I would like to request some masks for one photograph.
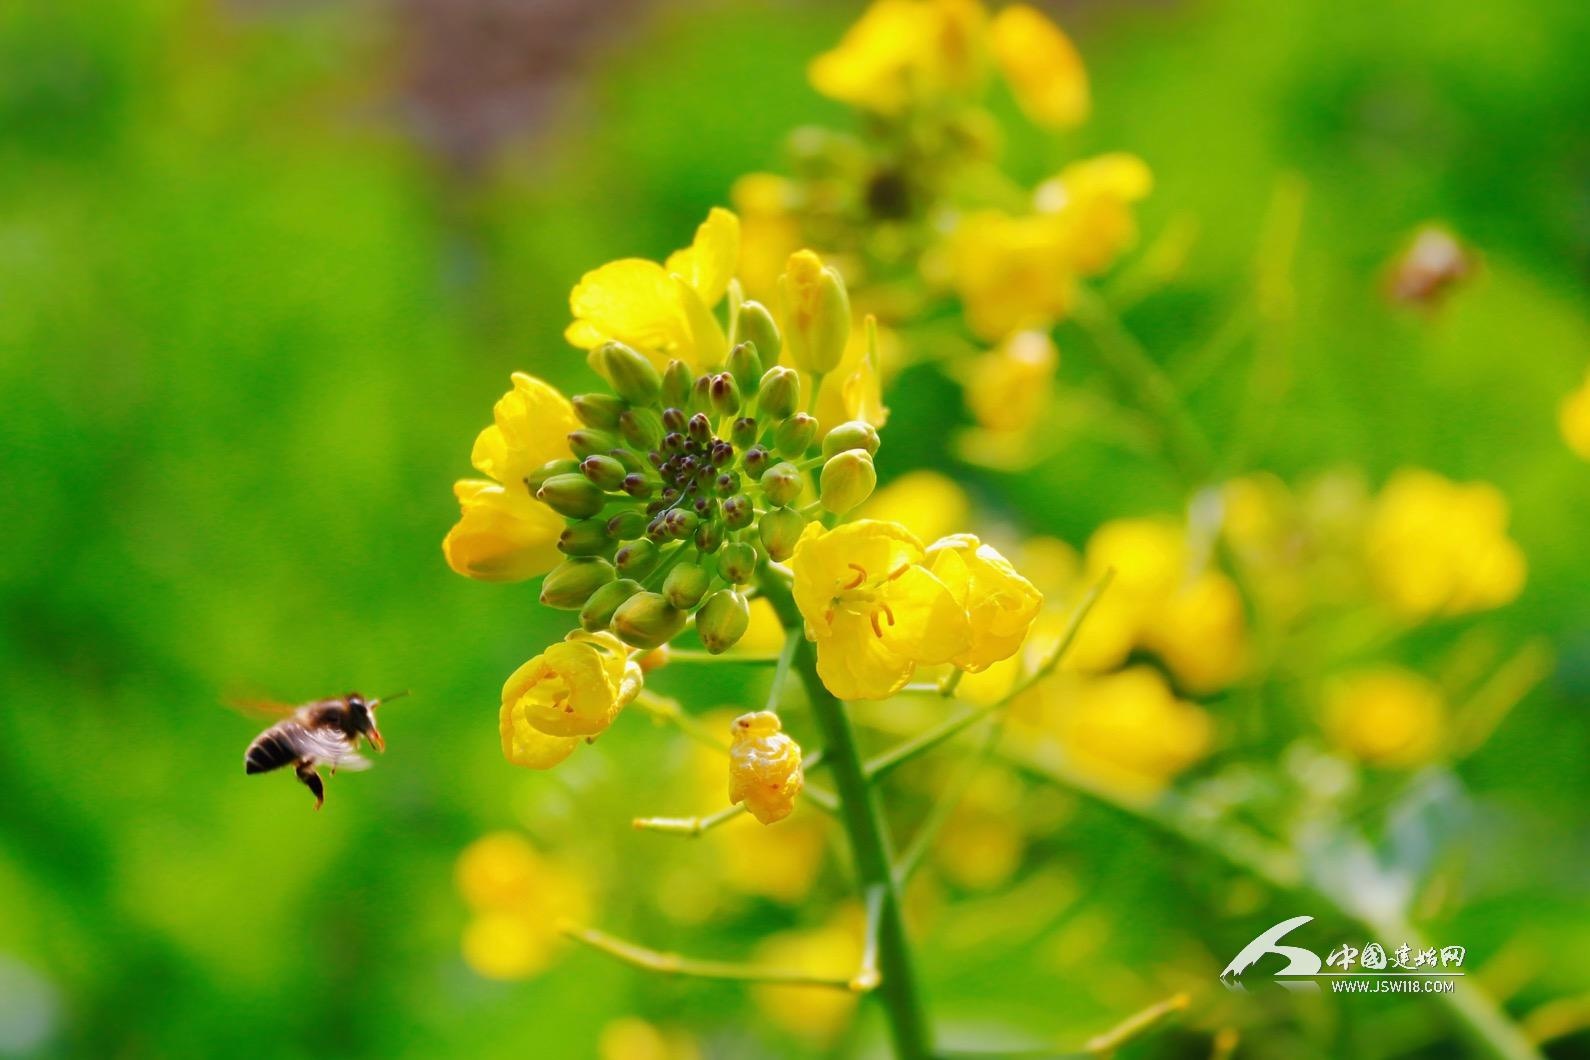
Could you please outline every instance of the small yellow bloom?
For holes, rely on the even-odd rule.
[[[643,677],[633,652],[610,633],[574,631],[563,641],[554,644],[518,668],[503,685],[501,712],[506,751],[509,737],[533,747],[536,741],[521,731],[526,727],[552,737],[592,736],[603,732],[641,689]]]
[[[1088,116],[1090,102],[1088,79],[1081,59],[1070,39],[1043,12],[1025,4],[1013,4],[998,12],[990,27],[991,52],[1022,110],[1034,123],[1051,128],[1069,128],[1082,123]]]
[[[1043,604],[1043,595],[996,550],[971,534],[957,534],[937,540],[926,552],[926,567],[946,586],[967,617],[972,637],[967,649],[952,660],[956,666],[976,673],[1018,652]]]
[[[825,265],[816,253],[807,248],[792,253],[778,283],[785,360],[799,371],[824,374],[838,367],[851,340],[853,331],[848,292],[836,269]]]
[[[1095,677],[1061,679],[1045,682],[1052,730],[1076,767],[1107,784],[1133,794],[1153,794],[1210,752],[1213,725],[1207,713],[1195,705],[1176,698],[1158,671],[1144,665]]]
[[[613,1020],[604,1026],[598,1038],[598,1060],[700,1060],[702,1054],[694,1039],[688,1033],[678,1030],[664,1029],[637,1017],[626,1016]]]
[[[670,359],[679,359],[699,369],[720,364],[727,352],[725,334],[711,310],[722,298],[739,256],[740,231],[738,218],[732,212],[715,207],[698,228],[692,246],[672,253],[663,264],[639,258],[620,259],[585,274],[570,294],[570,307],[574,318],[564,335],[575,346],[587,350],[616,339],[648,355],[661,367]]]
[[[856,910],[842,910],[826,924],[814,929],[787,932],[769,937],[757,948],[756,959],[767,966],[838,979],[855,975],[862,959],[862,925]],[[849,1024],[857,1006],[860,994],[825,987],[756,985],[750,989],[754,1003],[766,1020],[788,1033],[820,1045],[830,1045]]]
[[[1087,579],[1095,582],[1109,569],[1115,570],[1109,593],[1143,603],[1168,597],[1181,583],[1189,566],[1189,555],[1183,530],[1171,521],[1153,518],[1122,518],[1100,526],[1089,539],[1086,549]]]
[[[966,525],[970,510],[970,501],[965,492],[955,481],[936,471],[923,469],[906,473],[876,491],[861,509],[861,514],[866,518],[902,524],[921,540],[937,540]]]
[[[549,966],[556,951],[558,939],[555,933],[545,930],[532,919],[515,913],[489,912],[474,916],[464,929],[461,945],[464,960],[477,974],[489,979],[514,980],[534,977]]]
[[[732,739],[729,764],[729,799],[731,803],[744,803],[747,810],[763,824],[772,824],[788,816],[804,783],[799,745],[781,730],[781,724],[776,714],[765,710],[739,716],[731,727]]]
[[[882,349],[899,343],[895,334],[887,329],[862,327],[852,328],[844,353],[837,367],[822,377],[813,411],[822,430],[850,421],[863,421],[881,429],[887,421],[888,409],[882,402]],[[870,333],[876,335],[876,344],[869,337]]]
[[[923,565],[924,551],[919,541],[902,525],[861,519],[826,531],[817,522],[807,526],[789,562],[794,572],[794,596],[818,649],[817,669],[828,689],[840,699],[881,699],[893,694],[907,683],[919,664],[944,664],[968,652],[973,642],[968,617],[946,585]]]
[[[1409,469],[1396,473],[1377,499],[1367,532],[1366,558],[1377,585],[1394,610],[1413,620],[1439,614],[1451,616],[1486,610],[1510,602],[1522,591],[1527,565],[1520,548],[1507,536],[1508,504],[1499,490],[1487,483],[1457,484],[1429,471]]]
[[[962,300],[970,329],[985,340],[996,341],[1021,328],[1045,330],[1065,315],[1071,305],[1075,274],[1062,229],[1053,217],[1041,215],[1013,215],[997,210],[981,210],[962,217],[950,237],[948,261],[955,290]]]
[[[1142,160],[1127,153],[1112,153],[1073,163],[1037,188],[1033,196],[1039,213],[1051,217],[1056,225],[1054,236],[1070,269],[1088,276],[1108,268],[1119,254],[1135,241],[1137,229],[1131,206],[1148,195],[1152,188],[1152,174]]]
[[[897,115],[914,103],[932,101],[948,93],[963,93],[976,85],[981,75],[985,15],[976,0],[876,0],[833,49],[814,58],[808,69],[809,80],[818,92],[840,102],[888,116]]]
[[[565,919],[583,920],[588,916],[587,884],[572,868],[543,857],[523,837],[511,832],[497,832],[478,839],[461,853],[455,865],[455,883],[473,915],[462,936],[463,958],[477,973],[490,978],[517,980],[543,971],[558,950],[558,924]]]
[[[1011,335],[996,349],[976,359],[967,372],[965,390],[967,406],[980,426],[998,432],[1026,432],[1038,425],[1051,404],[1054,377],[1058,363],[1058,349],[1045,331],[1020,331]]]
[[[1170,595],[1149,616],[1143,638],[1144,645],[1157,654],[1175,676],[1180,686],[1194,693],[1206,694],[1227,686],[1244,672],[1248,656],[1247,624],[1242,597],[1233,580],[1219,571],[1205,571]]]
[[[1343,675],[1328,683],[1325,693],[1325,728],[1335,745],[1368,764],[1391,767],[1409,767],[1429,761],[1440,745],[1445,728],[1446,710],[1440,691],[1424,677],[1398,667],[1382,667]]]
[[[474,444],[471,459],[474,467],[505,487],[522,486],[526,478],[550,461],[573,456],[566,436],[581,426],[568,399],[548,383],[522,372],[512,374],[512,389],[494,405],[492,424],[481,431]]]
[[[789,256],[803,246],[801,222],[797,212],[800,192],[798,186],[787,178],[769,173],[752,173],[739,177],[731,187],[730,197],[743,226],[737,273],[747,296],[770,305],[776,302],[778,277],[782,274]]]
[[[1590,374],[1585,382],[1562,401],[1559,410],[1559,425],[1563,438],[1571,450],[1583,459],[1590,460]]]
[[[485,581],[520,581],[546,573],[565,558],[555,547],[566,521],[545,505],[533,499],[523,487],[502,486],[491,482],[469,479],[456,481],[454,488],[461,510],[460,521],[451,528],[443,542],[444,555],[450,567],[459,574]]]

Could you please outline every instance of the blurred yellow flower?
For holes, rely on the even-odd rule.
[[[722,298],[739,259],[740,225],[735,213],[715,207],[698,228],[691,246],[672,253],[663,264],[639,258],[623,258],[586,273],[570,294],[570,307],[574,318],[564,335],[573,346],[589,350],[611,340],[622,342],[650,356],[660,367],[670,359],[679,359],[699,369],[720,364],[727,351],[725,334],[711,310]]]
[[[901,524],[921,540],[931,541],[945,536],[966,525],[970,510],[970,501],[962,488],[953,480],[938,472],[924,469],[905,473],[874,492],[860,510],[862,517]]]
[[[1325,688],[1324,724],[1328,737],[1341,749],[1368,764],[1391,767],[1406,767],[1426,763],[1438,750],[1445,730],[1446,710],[1441,693],[1430,681],[1411,671],[1390,666],[1344,674],[1330,681]]]
[[[955,601],[964,612],[972,634],[967,648],[951,660],[957,667],[974,672],[985,670],[994,663],[1009,658],[1019,650],[1043,604],[1043,595],[996,550],[970,534],[955,534],[936,541],[926,552],[926,567],[949,589]]]
[[[742,235],[737,273],[747,296],[769,305],[775,304],[778,278],[784,270],[788,257],[803,245],[800,219],[797,212],[799,189],[790,179],[770,173],[751,173],[739,177],[731,187],[730,198],[741,221]]]
[[[995,349],[975,359],[966,372],[965,393],[967,406],[980,426],[993,431],[1026,433],[1038,425],[1051,404],[1053,383],[1059,357],[1057,348],[1047,333],[1040,331],[1020,331],[1011,335]]]
[[[1028,841],[1021,825],[1023,792],[1019,782],[1006,771],[984,768],[976,774],[935,842],[933,860],[940,873],[957,886],[970,890],[990,890],[1006,884],[1020,867]]]
[[[847,907],[839,910],[826,925],[812,929],[781,933],[765,939],[756,950],[757,960],[771,967],[838,979],[855,975],[862,957],[862,925],[859,911]],[[758,985],[751,988],[752,1000],[765,1019],[788,1033],[819,1045],[829,1045],[849,1025],[859,1001],[859,994],[827,987]]]
[[[1212,692],[1228,685],[1241,676],[1247,664],[1248,648],[1247,624],[1242,597],[1233,580],[1218,571],[1205,571],[1164,599],[1148,617],[1142,639],[1143,646],[1156,653],[1186,690],[1200,694]]]
[[[525,839],[514,833],[499,831],[476,840],[460,854],[455,866],[455,880],[459,891],[473,915],[462,936],[462,950],[466,963],[480,975],[500,979],[525,978],[544,970],[557,951],[559,925],[564,919],[583,920],[588,916],[587,887],[579,875],[567,867],[542,857]]]
[[[962,301],[968,325],[981,338],[994,342],[1021,328],[1045,330],[1065,315],[1071,304],[1074,275],[1061,230],[1052,217],[1040,215],[1017,216],[998,210],[979,210],[961,217],[949,238],[948,259],[954,288]]]
[[[1570,449],[1583,459],[1590,460],[1590,375],[1587,375],[1585,382],[1562,401],[1559,410],[1559,426],[1563,437]]]
[[[1049,728],[1076,767],[1102,783],[1135,794],[1153,794],[1209,753],[1212,741],[1212,723],[1206,711],[1175,696],[1159,672],[1147,666],[1134,666],[1116,673],[1092,677],[1063,677],[1043,682],[1044,712]]]
[[[822,376],[813,411],[819,421],[822,430],[850,421],[863,421],[880,428],[885,425],[889,413],[882,396],[882,347],[897,343],[895,335],[886,329],[878,328],[870,322],[853,328],[839,364],[831,371]],[[869,339],[876,334],[876,345]]]
[[[699,1060],[702,1054],[693,1037],[684,1031],[673,1029],[665,1029],[638,1017],[626,1016],[611,1021],[605,1025],[599,1035],[597,1051],[598,1060]]]
[[[1487,483],[1458,484],[1427,470],[1409,469],[1396,473],[1377,498],[1367,531],[1365,549],[1371,575],[1389,604],[1406,618],[1417,619],[1439,614],[1454,616],[1498,607],[1515,599],[1523,588],[1527,564],[1519,547],[1507,536],[1508,504],[1499,490]]]
[[[918,665],[947,663],[970,649],[973,637],[967,617],[947,586],[924,566],[922,544],[902,525],[861,519],[827,531],[817,522],[807,526],[789,562],[794,574],[794,596],[818,649],[817,669],[829,691],[841,699],[882,699],[906,685]]]
[[[729,802],[743,803],[747,811],[765,826],[788,817],[804,784],[800,746],[782,730],[778,716],[769,710],[742,714],[731,726],[732,742],[729,753]]]
[[[771,603],[761,596],[749,601],[749,623],[745,634],[729,649],[729,653],[762,654],[776,653],[784,647],[785,632]]]
[[[1081,58],[1070,40],[1043,12],[1025,4],[1013,4],[1000,11],[991,22],[989,40],[992,55],[1025,115],[1036,124],[1052,128],[1068,128],[1083,123],[1089,114],[1089,84]]]
[[[576,630],[521,666],[508,678],[503,687],[501,714],[504,733],[518,741],[521,729],[527,727],[553,737],[593,736],[605,730],[640,690],[644,678],[631,650],[610,633]]]
[[[1127,153],[1111,153],[1073,163],[1037,188],[1033,196],[1039,213],[1056,221],[1055,237],[1072,272],[1088,275],[1104,270],[1135,240],[1137,229],[1131,206],[1148,195],[1152,188],[1152,173],[1141,159]]]
[[[818,92],[840,102],[888,116],[897,115],[914,103],[931,101],[949,92],[964,92],[976,85],[981,73],[984,12],[977,0],[876,0],[833,49],[816,57],[808,67],[808,79]]]

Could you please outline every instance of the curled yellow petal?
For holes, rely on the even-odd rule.
[[[938,540],[927,551],[928,569],[945,585],[956,606],[966,615],[969,638],[965,648],[950,659],[960,668],[977,672],[1014,655],[1021,647],[1043,604],[1043,595],[996,550],[971,534],[958,534]]]
[[[459,480],[454,489],[460,505],[461,517],[444,538],[443,551],[449,566],[458,573],[483,581],[519,581],[545,574],[564,558],[555,546],[566,522],[548,507],[530,498],[523,487],[513,489],[482,480]]]
[[[512,387],[493,407],[493,423],[478,434],[471,456],[475,468],[505,486],[521,485],[526,477],[549,461],[572,456],[566,436],[580,426],[569,400],[556,388],[540,379],[522,372],[512,374]]]
[[[502,692],[502,723],[505,734],[523,724],[552,737],[592,736],[604,731],[641,688],[641,671],[629,648],[611,634],[577,631],[520,666],[505,682]]]
[[[710,209],[707,219],[698,228],[691,246],[674,252],[665,260],[664,269],[684,279],[697,293],[707,306],[713,306],[723,297],[738,262],[741,241],[740,222],[735,213],[720,207]]]

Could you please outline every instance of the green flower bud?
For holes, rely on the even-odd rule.
[[[774,365],[762,376],[758,389],[758,412],[776,419],[782,419],[791,415],[800,406],[800,379],[798,373],[787,367]]]
[[[605,504],[606,498],[602,490],[580,473],[554,475],[546,479],[534,496],[559,513],[569,518],[582,519],[596,515]]]
[[[557,546],[560,551],[569,556],[593,556],[607,554],[615,543],[608,533],[605,522],[599,519],[588,519],[568,524],[560,535]]]
[[[851,421],[834,426],[823,439],[823,455],[827,458],[849,449],[863,449],[870,455],[876,454],[880,444],[880,438],[875,428],[864,421]]]
[[[622,399],[609,394],[594,393],[575,395],[571,400],[574,411],[583,424],[589,427],[610,430],[617,428],[620,415],[625,411],[625,405]]]
[[[701,600],[710,585],[710,575],[700,566],[687,562],[680,562],[670,569],[664,581],[662,593],[669,602],[676,607],[687,610],[694,608]]]
[[[619,489],[624,479],[629,472],[621,462],[612,456],[601,454],[587,456],[580,464],[581,473],[590,481],[604,491],[615,491]]]
[[[789,462],[781,462],[767,469],[759,480],[764,493],[772,504],[782,506],[792,502],[801,494],[803,483],[799,469]]]
[[[605,529],[611,540],[622,541],[640,538],[644,532],[648,519],[644,513],[635,509],[627,509],[620,512],[607,521]]]
[[[749,624],[749,605],[744,596],[737,591],[724,589],[714,592],[705,600],[696,616],[696,627],[703,644],[710,653],[718,654],[733,646],[745,633]]]
[[[722,416],[731,416],[739,410],[741,399],[740,389],[733,374],[726,371],[713,377],[710,386],[710,394],[713,411]]]
[[[605,453],[619,445],[618,438],[612,433],[592,428],[581,428],[568,434],[568,442],[576,457],[581,458],[596,454]]]
[[[791,556],[806,524],[806,519],[797,511],[791,508],[784,507],[771,509],[761,517],[759,528],[760,539],[770,558],[781,562]]]
[[[704,521],[697,528],[694,539],[696,547],[703,553],[713,553],[722,545],[725,533],[723,523],[715,519],[710,521]]]
[[[723,546],[718,558],[718,570],[721,576],[732,583],[741,584],[749,583],[754,578],[757,562],[757,552],[751,544],[744,542],[729,542]]]
[[[547,462],[529,476],[525,481],[533,495],[537,493],[545,482],[554,475],[575,474],[580,474],[580,466],[577,461],[570,459],[558,459]]]
[[[579,610],[594,591],[613,580],[614,568],[607,560],[595,557],[570,557],[552,569],[544,579],[539,599],[543,605],[564,610]]]
[[[648,408],[628,409],[619,416],[618,428],[624,441],[636,450],[647,452],[655,449],[662,439],[664,432],[660,414],[655,410]]]
[[[615,553],[614,563],[618,571],[627,577],[636,578],[643,578],[655,568],[659,558],[659,551],[656,543],[648,538],[643,537],[627,543]]]
[[[660,397],[660,404],[665,407],[684,407],[688,403],[694,381],[694,376],[689,366],[682,361],[674,360],[669,362],[664,372]]]
[[[743,450],[751,446],[755,442],[759,432],[759,426],[755,418],[741,417],[734,421],[731,427],[729,440],[736,449]]]
[[[741,303],[738,321],[738,338],[754,344],[756,352],[763,363],[778,363],[781,349],[780,334],[771,312],[760,302],[749,300]],[[741,385],[749,389],[750,384],[743,380]]]
[[[615,393],[627,401],[639,405],[648,405],[656,401],[662,388],[662,379],[657,370],[644,355],[619,342],[608,342],[594,349],[589,359],[593,368],[609,382]]]
[[[608,455],[618,461],[628,473],[650,474],[652,469],[648,462],[639,454],[630,449],[621,447],[609,451]]]
[[[792,255],[778,283],[782,313],[787,329],[784,336],[791,362],[800,370],[825,374],[837,367],[841,360],[850,335],[851,323],[849,299],[844,283],[837,270],[823,264],[813,251],[801,250]]]
[[[724,500],[722,507],[725,522],[732,529],[740,529],[750,525],[755,516],[754,507],[749,497],[744,494],[736,494]]]
[[[820,497],[822,505],[831,512],[843,514],[857,507],[871,495],[878,482],[871,455],[863,449],[849,449],[829,459],[823,466],[820,481]]]
[[[779,455],[791,460],[801,458],[815,440],[819,422],[813,417],[805,413],[797,413],[782,422],[774,433],[774,445]]]
[[[753,393],[759,384],[763,369],[758,345],[751,341],[744,341],[737,344],[730,352],[726,365],[743,393]],[[742,324],[744,319],[742,306]]]
[[[657,593],[644,591],[631,596],[618,606],[611,620],[611,628],[623,641],[635,648],[652,649],[664,644],[682,629],[686,619],[686,613],[670,604],[665,597]]]
[[[594,591],[580,610],[579,619],[581,627],[590,633],[608,628],[616,609],[625,601],[643,589],[640,583],[630,579],[618,579],[602,586]]]

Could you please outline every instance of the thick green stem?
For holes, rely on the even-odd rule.
[[[891,849],[875,793],[864,772],[863,763],[844,705],[827,690],[817,673],[814,645],[801,636],[793,660],[825,742],[824,760],[832,774],[839,799],[839,818],[847,834],[860,888],[877,902],[876,932],[877,964],[881,980],[876,991],[885,1009],[897,1057],[901,1060],[924,1060],[931,1055],[931,1043],[894,878]],[[803,621],[786,586],[774,576],[763,576],[762,588],[786,629],[798,636]]]

